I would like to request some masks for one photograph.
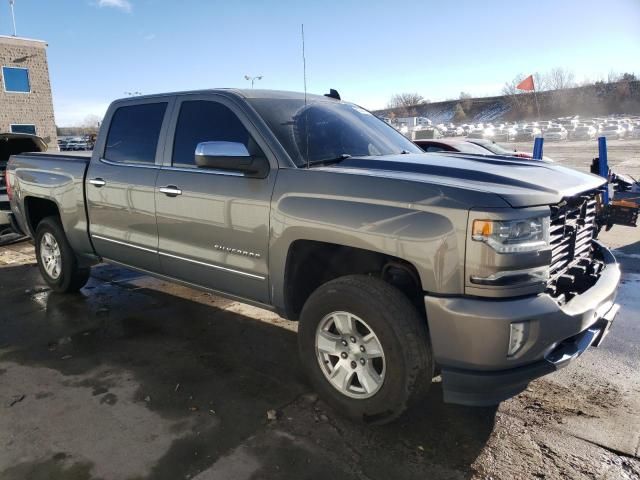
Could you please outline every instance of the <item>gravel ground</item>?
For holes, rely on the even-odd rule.
[[[637,296],[640,279],[640,230],[617,226],[600,238],[614,249],[625,271],[619,297],[623,309],[603,346],[587,351],[579,360],[563,370],[532,383],[526,391],[496,408],[469,408],[442,404],[438,378],[423,404],[390,426],[370,427],[354,424],[339,417],[312,394],[297,362],[295,324],[265,311],[104,264],[93,269],[91,282],[78,295],[60,296],[46,288],[34,264],[33,247],[24,241],[0,249],[0,479],[283,479],[325,478],[366,479],[640,479],[640,301]],[[549,144],[544,153],[565,164],[584,159],[579,168],[587,169],[591,147],[576,143]],[[616,164],[638,169],[638,148],[629,150],[633,162],[624,159],[624,149],[614,154],[614,141],[609,155]],[[561,159],[561,148],[571,154]]]

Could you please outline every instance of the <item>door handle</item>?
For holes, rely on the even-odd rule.
[[[106,182],[101,178],[97,178],[93,179],[91,179],[90,178],[89,183],[99,188],[106,185]]]
[[[182,195],[182,190],[173,185],[169,185],[164,187],[159,188],[159,191],[164,194],[168,196],[173,197],[180,195]]]

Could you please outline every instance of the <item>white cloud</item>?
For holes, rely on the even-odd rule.
[[[143,39],[146,41],[151,41],[155,39],[156,38],[156,34],[152,33],[149,34],[145,35],[144,34]]]
[[[129,0],[98,0],[97,6],[102,7],[108,7],[120,9],[128,13],[132,12],[132,6]]]

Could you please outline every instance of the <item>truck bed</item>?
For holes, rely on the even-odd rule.
[[[47,210],[42,202],[50,202],[60,214],[61,220],[70,244],[77,253],[93,252],[88,235],[87,218],[85,203],[84,181],[90,158],[86,155],[50,153],[27,153],[11,156],[8,166],[9,173],[14,177],[13,188],[15,193],[21,200],[17,206],[18,211],[15,217],[21,231],[32,237],[36,234],[25,221],[31,209],[31,215],[43,216]]]

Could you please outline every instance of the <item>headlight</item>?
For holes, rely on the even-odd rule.
[[[476,220],[473,222],[472,235],[472,239],[476,241],[481,241],[486,243],[499,253],[510,253],[536,251],[549,245],[549,216],[534,218],[507,221],[485,220]]]

